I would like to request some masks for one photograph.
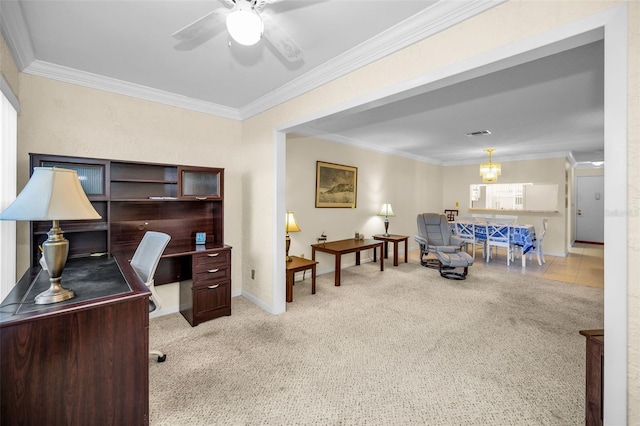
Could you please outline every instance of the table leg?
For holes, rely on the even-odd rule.
[[[316,266],[315,264],[311,266],[312,274],[312,294],[315,294],[316,292]]]
[[[384,258],[387,259],[388,259],[388,243],[386,240],[384,243]],[[395,243],[394,244],[395,246]]]
[[[373,250],[373,262],[376,262],[377,260],[377,247],[374,247]],[[381,249],[382,251],[382,246]],[[381,255],[382,257],[382,252]]]
[[[404,240],[404,250],[405,248],[404,255],[404,262],[407,263],[408,263],[408,238]]]
[[[292,285],[294,277],[294,273],[291,271],[287,271],[286,276],[286,302],[292,302]]]
[[[312,260],[316,261],[315,260],[315,258],[316,252],[315,247],[312,247]]]
[[[335,286],[340,286],[341,276],[341,255],[339,254],[335,254]]]
[[[384,271],[384,256],[381,256],[380,259],[380,270],[383,271]],[[383,249],[381,244],[380,246],[381,250]],[[374,255],[375,253],[375,247],[374,249]]]
[[[398,266],[398,246],[399,242],[395,242],[393,243],[394,253],[394,266]],[[384,248],[387,249],[388,247]],[[387,256],[384,257],[387,258]]]
[[[355,265],[360,265],[360,251],[356,251],[358,252],[355,252],[355,256],[356,262],[355,260]]]

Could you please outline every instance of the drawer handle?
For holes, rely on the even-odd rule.
[[[209,273],[215,273],[219,271],[219,268],[215,268],[217,269],[208,270]]]
[[[206,287],[209,289],[215,289],[219,287],[219,284],[215,284],[217,285],[213,285]]]
[[[206,255],[209,257],[216,257],[220,254],[218,253],[211,253]]]
[[[198,196],[194,197],[198,200],[207,200],[207,197],[196,197]]]

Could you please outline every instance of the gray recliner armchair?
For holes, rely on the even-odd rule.
[[[461,251],[461,247],[465,244],[465,240],[457,236],[452,234],[446,215],[435,213],[424,213],[417,216],[418,235],[415,236],[415,240],[419,243],[421,252],[420,259],[422,265],[431,268],[435,268],[439,270],[441,276],[448,279],[464,280],[468,272],[468,267],[473,264],[473,258],[466,253]],[[428,258],[429,253],[434,253],[437,258]]]

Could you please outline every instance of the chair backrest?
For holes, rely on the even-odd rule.
[[[451,232],[447,218],[444,214],[432,213],[424,213],[422,214],[418,214],[417,219],[418,235],[425,238],[430,246],[450,246]]]
[[[500,245],[509,245],[509,238],[510,228],[509,224],[497,223],[492,223],[488,222],[486,226],[487,228],[487,240],[489,244]]]
[[[460,238],[467,241],[475,241],[475,227],[476,225],[472,218],[468,218],[457,216],[455,222],[456,235]]]
[[[500,217],[488,218],[487,221],[490,224],[510,224],[515,225],[517,221],[517,216],[511,216],[511,217],[504,215],[506,216]]]
[[[446,216],[448,221],[454,221],[455,219],[458,215],[458,210],[456,209],[446,209],[445,208],[444,213]]]
[[[145,283],[148,287],[152,286],[154,277],[160,258],[171,238],[168,234],[152,231],[147,231],[144,235],[136,250],[130,263],[132,267],[138,275]]]
[[[536,235],[536,237],[537,241],[541,242],[543,240],[546,233],[548,224],[548,220],[547,218],[543,218],[542,221],[542,229],[540,233],[540,235]]]
[[[518,216],[516,215],[504,215],[496,214],[495,216],[494,214],[494,219],[503,219],[512,220],[513,225],[514,224],[517,223]]]

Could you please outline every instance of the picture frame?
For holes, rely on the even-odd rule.
[[[315,208],[356,208],[357,200],[357,167],[338,164],[320,161],[316,161],[316,175]]]

